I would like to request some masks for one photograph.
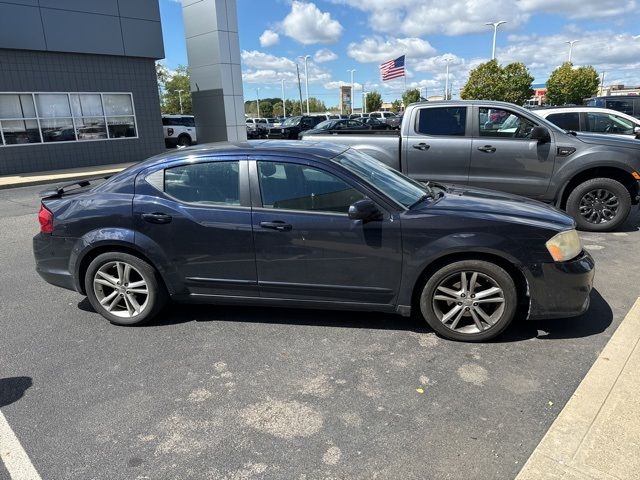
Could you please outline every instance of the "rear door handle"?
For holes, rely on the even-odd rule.
[[[292,225],[288,224],[283,221],[274,221],[270,222],[261,222],[260,225],[263,228],[267,229],[271,229],[279,231],[291,231],[292,229]]]
[[[413,145],[413,148],[416,149],[424,151],[428,150],[430,147],[431,146],[425,143],[420,143],[418,144]]]
[[[492,153],[496,151],[497,150],[496,148],[491,146],[492,145],[486,145],[483,147],[478,147],[478,150],[481,151],[488,153]]]
[[[157,224],[169,224],[172,220],[172,216],[158,212],[153,213],[146,213],[142,214],[142,218],[146,221],[150,223]]]

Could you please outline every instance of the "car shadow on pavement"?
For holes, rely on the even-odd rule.
[[[192,322],[234,322],[268,324],[281,324],[301,326],[316,326],[332,328],[354,328],[405,331],[420,333],[429,333],[434,332],[418,314],[409,318],[384,313],[269,307],[256,307],[182,304],[173,303],[168,306],[163,313],[153,320],[137,328],[159,327]],[[611,308],[595,288],[591,293],[591,303],[588,311],[577,317],[561,319],[530,321],[518,316],[509,328],[497,338],[491,341],[498,343],[523,341],[534,338],[549,339],[581,338],[602,333],[612,323],[613,315]],[[95,312],[89,302],[85,299],[78,304],[83,311]]]
[[[33,381],[31,377],[19,377],[0,378],[0,409],[19,400],[23,397],[26,391],[33,385]]]

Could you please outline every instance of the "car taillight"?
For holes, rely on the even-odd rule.
[[[40,230],[42,233],[51,234],[53,230],[53,222],[54,218],[53,213],[44,206],[42,203],[38,214],[38,218],[40,225]]]

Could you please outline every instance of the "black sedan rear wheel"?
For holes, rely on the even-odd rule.
[[[85,289],[88,298],[94,309],[112,323],[119,325],[131,325],[140,324],[149,320],[159,313],[166,302],[167,296],[163,285],[158,279],[155,269],[144,260],[129,254],[118,252],[112,252],[99,255],[89,265],[85,279]]]
[[[439,334],[449,339],[472,342],[486,341],[498,335],[506,329],[513,319],[517,308],[518,299],[515,284],[510,275],[500,266],[486,261],[476,260],[465,260],[453,263],[441,268],[430,277],[424,286],[420,299],[420,310],[427,323]]]

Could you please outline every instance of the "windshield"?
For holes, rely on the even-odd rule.
[[[399,203],[408,208],[420,201],[427,193],[425,186],[405,176],[401,173],[393,169],[365,154],[353,149],[349,149],[331,160],[346,168],[369,184]]]
[[[301,118],[302,117],[296,116],[298,117],[290,117],[284,120],[281,125],[284,127],[290,126],[294,126],[298,124],[300,122]]]
[[[320,129],[332,129],[338,122],[335,120],[325,120],[317,125],[315,128]]]

